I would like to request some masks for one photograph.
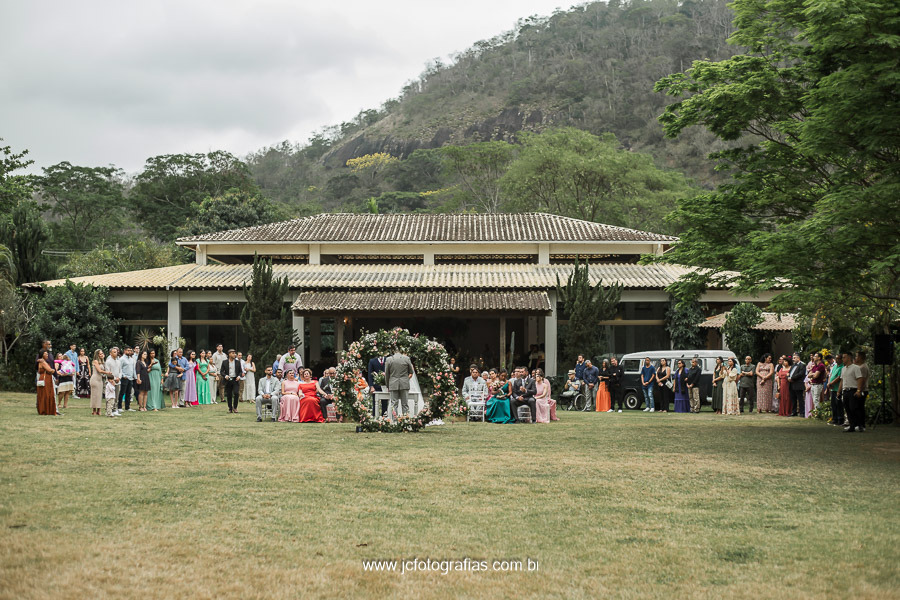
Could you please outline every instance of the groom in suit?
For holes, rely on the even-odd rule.
[[[403,414],[409,414],[408,392],[410,388],[410,382],[415,372],[409,357],[398,351],[385,361],[385,380],[390,394],[390,414],[393,422],[395,413],[398,401]]]
[[[530,377],[525,367],[518,367],[516,371],[516,375],[510,384],[510,404],[511,416],[515,419],[518,415],[517,411],[518,407],[527,405],[530,409],[532,422],[534,423],[536,419],[536,403],[535,399],[536,391],[536,381]]]
[[[370,359],[367,371],[367,378],[369,386],[369,392],[373,399],[373,416],[377,418],[385,413],[388,407],[388,402],[385,398],[381,402],[381,411],[379,414],[374,398],[374,392],[382,389],[380,385],[375,384],[374,379],[376,372],[385,372],[385,356]]]
[[[229,413],[236,413],[238,404],[238,393],[240,386],[240,379],[244,374],[242,363],[236,356],[235,349],[229,349],[227,361],[223,362],[220,374],[224,382],[225,388],[225,395],[228,405]]]

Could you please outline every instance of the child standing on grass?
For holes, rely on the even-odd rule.
[[[107,382],[105,386],[106,412],[106,416],[111,417],[115,417],[119,415],[114,414],[116,407],[116,392],[115,379],[114,375],[109,374],[107,378]]]

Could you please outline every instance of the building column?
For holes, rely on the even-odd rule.
[[[538,264],[546,265],[550,264],[550,248],[549,244],[538,244]]]
[[[292,312],[292,327],[298,338],[297,348],[299,356],[304,356],[305,318],[302,316],[298,316],[296,313]]]
[[[506,361],[506,317],[501,315],[499,325],[499,334],[500,340],[499,353],[500,359],[499,364],[500,368],[508,368]]]
[[[435,254],[433,250],[426,250],[423,254],[423,265],[435,265]]]
[[[545,327],[545,336],[544,340],[545,348],[545,369],[547,377],[553,377],[557,375],[557,295],[556,291],[550,291],[548,294],[551,306],[551,315],[545,317],[544,325]]]
[[[206,245],[198,244],[196,248],[195,257],[195,261],[197,265],[207,265],[207,250]]]
[[[167,294],[167,321],[166,332],[169,342],[170,350],[174,350],[178,345],[178,340],[181,336],[181,317],[180,292],[176,291],[169,291]]]
[[[314,265],[321,264],[320,245],[318,244],[309,244],[308,259],[309,264]]]
[[[310,317],[309,356],[309,363],[314,364],[321,360],[321,317]]]
[[[533,316],[530,316],[526,318],[525,346],[524,344],[523,351],[529,349],[531,345],[538,343],[537,317]]]

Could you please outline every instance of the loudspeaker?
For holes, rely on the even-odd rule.
[[[889,334],[876,334],[873,339],[873,362],[877,365],[891,365],[893,362],[893,353],[894,347],[893,336]]]

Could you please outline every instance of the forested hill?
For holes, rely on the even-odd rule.
[[[325,130],[305,147],[287,145],[266,149],[250,157],[251,166],[266,194],[285,201],[295,201],[298,185],[312,190],[305,200],[329,209],[331,202],[315,193],[329,187],[329,180],[339,176],[348,159],[381,152],[405,159],[415,150],[487,140],[514,141],[521,130],[540,131],[549,127],[570,126],[598,134],[612,131],[626,149],[651,153],[659,166],[683,172],[707,188],[716,181],[711,166],[704,157],[717,146],[711,135],[700,129],[666,141],[657,120],[667,102],[666,96],[653,92],[653,84],[663,76],[682,71],[697,59],[722,60],[738,50],[726,43],[731,34],[733,15],[725,0],[634,0],[626,3],[595,1],[548,17],[530,17],[521,21],[516,29],[478,43],[454,56],[452,64],[431,63],[417,80],[410,82],[397,98],[387,102],[380,109],[363,111],[353,121]],[[347,198],[347,181],[330,181],[333,193]]]

